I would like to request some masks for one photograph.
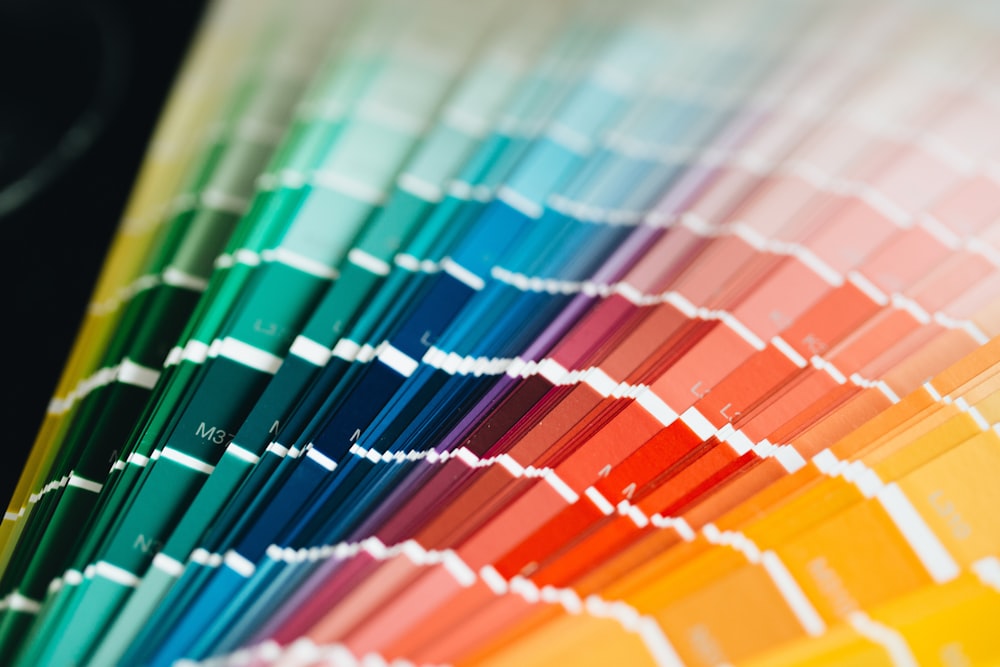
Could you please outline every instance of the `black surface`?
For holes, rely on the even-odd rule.
[[[114,229],[121,215],[152,130],[202,10],[202,0],[173,0],[166,2],[51,0],[0,0],[0,238],[3,242],[4,340],[3,403],[5,430],[0,494],[6,506],[71,346]]]

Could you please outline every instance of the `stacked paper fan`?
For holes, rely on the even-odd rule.
[[[218,0],[211,8],[162,117],[80,332],[0,530],[0,657],[9,665],[552,665],[984,665],[1000,663],[1000,485],[1000,125],[1000,13],[987,3],[738,0],[695,3],[461,0]]]

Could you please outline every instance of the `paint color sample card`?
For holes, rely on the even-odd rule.
[[[1000,78],[1000,12],[988,2],[721,0],[701,3],[460,0],[215,0],[163,113],[74,347],[0,528],[0,657],[10,665],[992,665],[1000,663],[1000,489]]]

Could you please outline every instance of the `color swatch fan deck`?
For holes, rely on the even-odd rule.
[[[665,665],[1000,665],[1000,660],[1000,185],[1000,7],[979,2],[728,0],[695,3],[489,0],[216,0],[211,3],[164,110],[64,370],[0,528],[0,657],[8,665]]]

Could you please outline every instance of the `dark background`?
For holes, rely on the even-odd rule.
[[[5,509],[75,336],[108,245],[120,217],[157,118],[202,11],[203,0],[138,1],[134,0],[0,0],[0,153],[0,254],[3,271],[3,393],[4,427],[0,489]]]

